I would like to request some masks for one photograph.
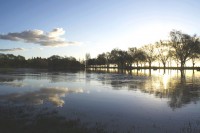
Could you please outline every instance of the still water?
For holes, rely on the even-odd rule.
[[[46,70],[21,69],[1,71],[0,78],[0,133],[27,133],[25,132],[33,133],[67,133],[65,132],[74,133],[132,133],[200,133],[200,72],[196,71],[188,70],[181,73],[179,70],[166,70],[165,74],[162,70],[151,71],[145,70],[122,72],[111,70],[108,73],[102,70],[96,71],[62,72],[50,72]]]

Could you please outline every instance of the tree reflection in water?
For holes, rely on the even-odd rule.
[[[153,131],[166,132],[182,130],[182,125],[189,122],[188,126],[184,126],[184,131],[188,131],[188,129],[195,129],[194,133],[199,132],[199,114],[193,116],[185,119],[179,119],[182,114],[173,110],[180,108],[191,103],[199,102],[200,83],[199,80],[200,75],[196,73],[191,74],[187,72],[165,70],[164,76],[162,70],[150,70],[152,71],[146,70],[123,71],[111,70],[103,72],[99,71],[88,73],[83,72],[77,74],[67,73],[49,73],[35,74],[4,76],[0,75],[1,92],[0,99],[0,131],[3,133],[28,133],[45,133],[43,132],[53,133],[57,132],[62,133],[71,132],[82,133],[86,132],[93,133],[111,132],[124,130],[124,132],[130,129],[130,132],[140,132],[149,130]],[[166,107],[166,101],[170,108],[167,107],[170,110],[164,111],[158,106],[159,110],[154,112],[154,103],[147,101],[145,105],[139,105],[144,102],[142,97],[135,99],[138,95],[146,97],[144,99],[145,101],[147,97],[154,100],[163,98],[168,100],[156,100],[158,101],[162,101]],[[69,89],[65,86],[72,88],[84,88],[85,93],[87,89],[92,92],[88,95],[72,95],[65,98],[65,95],[73,93],[82,93],[83,89]],[[125,99],[117,96],[122,96],[120,91],[116,90],[126,90],[121,92],[134,94]],[[26,84],[22,87],[11,84],[18,82]],[[98,87],[107,90],[104,92],[95,92]],[[174,126],[178,129],[173,131],[174,125],[172,121],[176,122],[180,120],[181,122]],[[178,118],[171,119],[166,117],[170,116],[172,117],[176,115]],[[125,104],[130,101],[133,106],[128,106],[131,104]],[[197,118],[193,121],[189,121],[192,119],[197,116]],[[148,94],[146,95],[141,95],[140,92]],[[135,103],[131,101],[129,100],[136,100]],[[194,111],[198,113],[198,108]],[[138,92],[131,93],[131,91],[136,91]],[[115,96],[111,95],[114,91]],[[193,112],[189,114],[187,110],[186,113],[191,115]],[[110,85],[113,90],[110,91]],[[148,110],[149,106],[153,108]],[[149,97],[151,95],[156,98]],[[192,124],[194,128],[190,128]],[[120,109],[119,107],[124,107]]]
[[[172,86],[174,91],[173,92],[170,96],[169,106],[173,109],[179,108],[183,106],[192,102],[195,103],[200,100],[200,88],[199,84],[196,83],[192,80],[191,82],[187,82],[186,78],[185,73],[184,71],[181,71],[181,75],[180,80],[179,80]]]
[[[190,104],[191,102],[195,103],[200,100],[200,85],[199,78],[195,78],[195,73],[186,76],[186,72],[185,71],[175,70],[171,70],[167,72],[169,73],[165,72],[162,76],[162,72],[149,71],[149,74],[147,74],[146,70],[138,70],[130,72],[127,74],[122,73],[110,72],[113,74],[109,74],[99,75],[99,77],[103,83],[104,84],[109,84],[116,90],[126,89],[131,90],[139,90],[144,93],[154,94],[156,98],[165,98],[169,99],[168,103],[169,107],[171,107],[174,111],[176,108],[180,108],[187,104]]]

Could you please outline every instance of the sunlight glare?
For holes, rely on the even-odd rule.
[[[167,86],[169,78],[170,78],[169,75],[165,74],[163,76],[163,86],[166,91],[167,87]]]
[[[163,23],[157,23],[153,22],[155,23],[150,23],[143,25],[142,25],[135,30],[135,40],[133,40],[142,45],[151,43],[155,43],[156,41],[163,40],[167,40],[168,38],[168,33],[172,30],[171,26],[167,25]]]

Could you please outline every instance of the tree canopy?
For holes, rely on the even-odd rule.
[[[128,49],[127,51],[116,48],[112,50],[106,54],[104,53],[100,54],[95,58],[89,59],[89,64],[87,65],[105,65],[109,66],[109,64],[115,64],[120,68],[128,68],[133,66],[131,65],[136,63],[137,67],[139,67],[139,63],[143,63],[144,64],[149,63],[148,67],[151,68],[153,62],[161,62],[165,70],[167,62],[171,64],[171,61],[176,62],[178,68],[178,64],[180,64],[182,70],[183,68],[184,70],[185,65],[188,60],[192,60],[191,61],[194,67],[196,60],[199,59],[200,51],[200,43],[199,39],[196,34],[192,36],[181,32],[182,31],[172,30],[170,33],[170,39],[168,40],[161,40],[157,42],[154,44],[149,44],[145,45],[140,48],[133,47],[129,48]]]
[[[21,56],[20,55],[16,56],[12,54],[0,54],[0,67],[3,68],[40,68],[57,69],[55,70],[59,69],[63,70],[80,69],[84,68],[84,66],[81,62],[77,61],[74,57],[63,57],[56,55],[50,56],[52,57],[46,58],[36,57],[29,59],[26,60],[25,57]]]

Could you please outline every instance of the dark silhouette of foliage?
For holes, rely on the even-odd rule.
[[[27,61],[27,66],[33,68],[48,68],[48,62],[46,58],[36,57],[37,58],[33,57],[35,58],[29,59]]]
[[[14,54],[0,54],[0,67],[8,67],[12,66],[15,67],[24,67],[27,63],[24,57],[19,55],[17,56],[12,55]]]
[[[170,48],[168,43],[166,42],[160,41],[156,43],[156,47],[158,54],[158,55],[157,59],[162,62],[164,69],[166,68],[166,64],[170,56]]]
[[[149,68],[151,68],[152,62],[156,60],[157,56],[155,50],[156,52],[155,47],[155,46],[151,44],[147,44],[149,45],[146,45],[142,47],[142,51],[144,51],[146,58],[146,60],[149,64]]]
[[[82,64],[73,57],[63,57],[56,55],[54,55],[46,59],[47,58],[36,57],[26,60],[25,57],[19,55],[17,56],[10,54],[0,54],[0,67],[3,68],[39,68],[46,69],[44,68],[52,69],[65,70],[80,69],[84,68],[84,65]]]
[[[179,31],[174,30],[170,32],[170,34],[171,40],[160,41],[153,44],[144,45],[143,47],[139,48],[134,47],[128,48],[128,50],[126,51],[116,48],[110,51],[112,52],[103,53],[98,55],[97,58],[89,59],[88,62],[88,66],[92,65],[96,67],[106,67],[101,65],[107,65],[108,69],[110,64],[111,64],[118,67],[118,68],[127,69],[132,68],[132,64],[136,64],[138,68],[140,63],[142,67],[142,63],[144,63],[144,67],[144,68],[148,68],[145,65],[147,61],[149,65],[148,67],[154,69],[154,67],[152,67],[152,63],[156,61],[159,63],[159,68],[160,66],[160,61],[163,65],[164,70],[165,69],[168,62],[168,67],[172,65],[172,63],[176,63],[177,69],[179,65],[179,63],[181,64],[181,68],[184,69],[185,63],[189,60],[191,60],[193,65],[193,70],[197,60],[200,56],[200,42],[197,36],[196,35],[192,36],[183,33]]]
[[[97,65],[97,59],[93,58],[92,59],[88,59],[87,61],[87,65]]]
[[[200,45],[199,47],[200,43],[199,40],[196,35],[192,36],[191,36],[187,34],[185,34],[180,31],[179,31],[174,30],[170,32],[171,42],[171,47],[172,47],[174,51],[174,55],[180,63],[181,65],[181,69],[183,69],[185,65],[186,61],[187,61],[193,57],[191,56],[195,53],[199,53],[199,49]]]
[[[111,59],[112,63],[119,65],[118,66],[118,68],[125,68],[126,66],[128,55],[127,51],[125,51],[118,49],[113,49],[111,52]]]
[[[131,56],[129,57],[131,61],[131,63],[136,63],[136,64],[138,68],[139,62],[145,62],[146,61],[146,57],[145,52],[141,50],[136,48],[137,47],[132,47],[134,48],[129,48],[128,50],[128,54]]]
[[[100,65],[105,65],[107,61],[106,56],[106,54],[104,53],[100,54],[97,56],[97,64]]]
[[[128,57],[129,66],[132,66],[132,62],[133,63],[137,61],[136,56],[137,51],[138,51],[136,47],[131,47],[133,48],[128,48],[128,52],[129,58]],[[137,64],[137,66],[138,66],[138,65]]]
[[[27,60],[22,56],[16,56],[12,54],[0,54],[0,66],[5,68],[10,67],[18,68],[22,67],[35,68],[61,69],[78,69],[86,67],[102,67],[106,68],[115,67],[122,69],[133,69],[132,64],[136,64],[138,68],[140,63],[142,67],[143,62],[144,64],[144,68],[153,68],[152,65],[153,62],[158,61],[160,66],[160,61],[163,65],[164,70],[168,64],[176,63],[177,69],[181,63],[181,69],[183,69],[187,61],[191,59],[193,66],[193,70],[197,60],[200,56],[200,43],[199,38],[195,35],[191,36],[180,31],[172,30],[170,34],[171,39],[169,40],[156,42],[155,44],[151,44],[145,45],[141,48],[131,47],[127,51],[116,48],[109,52],[98,54],[97,58],[91,58],[90,54],[86,53],[85,57],[85,61],[82,62],[78,61],[73,57],[62,57],[58,55],[54,55],[48,58],[35,57]],[[148,61],[149,66],[145,65]]]
[[[85,64],[86,68],[88,64],[88,59],[89,61],[91,57],[89,53],[86,53],[85,58]]]

